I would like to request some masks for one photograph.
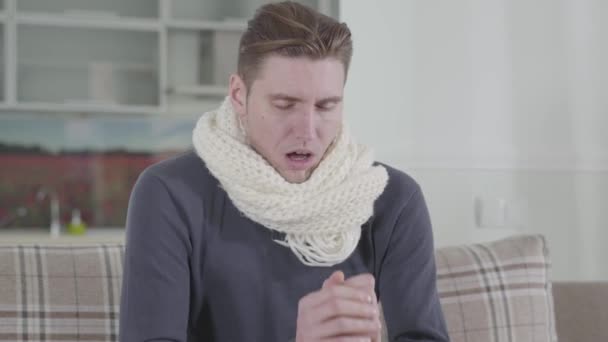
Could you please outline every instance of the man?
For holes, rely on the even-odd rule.
[[[404,173],[374,162],[370,151],[354,142],[343,122],[343,90],[353,49],[348,27],[297,3],[286,2],[261,6],[241,38],[237,73],[230,77],[229,95],[218,110],[202,115],[193,132],[194,151],[147,168],[136,182],[129,207],[120,324],[120,341],[379,341],[381,327],[378,301],[382,302],[390,341],[448,341],[447,334],[436,289],[432,234],[427,210],[419,186]]]

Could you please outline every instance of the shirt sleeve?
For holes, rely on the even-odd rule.
[[[419,188],[406,203],[400,214],[392,231],[388,247],[382,261],[379,277],[379,292],[385,318],[389,340],[402,342],[409,341],[449,341],[444,319],[436,287],[436,269],[434,257],[434,247],[431,224],[425,200]]]
[[[190,290],[189,285],[189,257],[191,249],[185,215],[165,182],[148,169],[138,178],[131,195],[127,217],[126,245],[123,274],[120,316],[120,341],[174,341],[185,342],[187,338]]]

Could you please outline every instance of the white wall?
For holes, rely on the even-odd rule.
[[[608,279],[608,269],[600,264],[608,255],[602,246],[608,242],[608,127],[608,38],[608,2],[601,0],[550,0],[524,1],[500,0],[424,1],[383,0],[374,2],[341,1],[341,17],[353,31],[354,55],[346,91],[346,112],[353,130],[363,142],[375,147],[378,159],[407,171],[421,183],[429,204],[438,245],[490,240],[517,233],[542,233],[547,237],[553,257],[555,279]],[[486,210],[504,199],[509,212],[503,229],[475,227],[475,198],[483,198]],[[486,211],[485,220],[495,221],[501,218]]]

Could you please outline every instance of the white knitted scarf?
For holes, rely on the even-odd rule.
[[[355,249],[360,239],[361,227],[372,215],[374,202],[384,190],[388,177],[385,167],[373,165],[372,151],[354,142],[344,128],[307,181],[297,184],[288,182],[259,154],[246,143],[245,134],[240,127],[237,117],[227,97],[219,109],[203,114],[198,121],[193,133],[193,144],[196,152],[220,183],[236,207],[250,219],[270,229],[285,233],[284,241],[275,241],[290,248],[303,264],[314,266],[330,266],[344,261]]]

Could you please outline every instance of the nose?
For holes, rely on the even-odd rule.
[[[297,139],[305,141],[309,141],[313,139],[315,134],[316,119],[316,115],[315,110],[313,105],[311,108],[307,108],[301,112],[297,113],[294,125],[294,131]]]

